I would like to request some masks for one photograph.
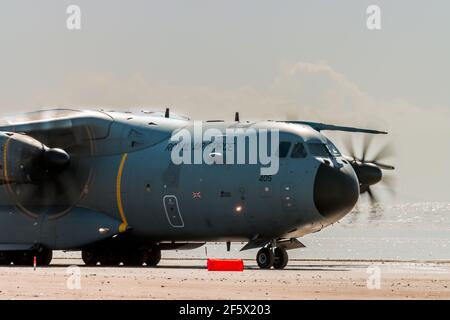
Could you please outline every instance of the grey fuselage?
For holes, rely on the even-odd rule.
[[[266,176],[260,173],[260,164],[173,164],[171,158],[172,134],[183,128],[190,130],[194,122],[186,119],[112,112],[91,112],[90,121],[96,121],[97,114],[109,127],[96,142],[96,153],[87,160],[93,174],[86,191],[74,210],[88,209],[115,219],[122,232],[124,225],[130,234],[144,242],[153,243],[164,241],[244,241],[261,238],[267,239],[294,238],[317,231],[339,220],[351,210],[359,195],[358,181],[351,165],[341,156],[317,157],[307,148],[309,143],[330,143],[326,137],[308,126],[271,121],[251,122],[203,122],[204,128],[214,127],[224,132],[226,128],[235,127],[279,130],[281,141],[305,143],[307,154],[305,158],[293,158],[288,155],[279,159],[279,169],[277,174]],[[24,214],[12,201],[5,186],[0,186],[0,197],[2,203],[1,220],[9,219],[4,228],[16,227],[14,236],[1,236],[0,243],[42,242],[54,249],[69,249],[73,246],[81,246],[88,241],[55,241],[47,234],[49,229],[44,224],[55,219],[46,219],[39,215],[35,216]],[[81,233],[82,228],[102,228],[101,218],[97,224],[86,224],[80,219],[72,220],[74,231]],[[331,170],[344,177],[343,183],[327,180],[330,175],[324,170]],[[339,203],[346,195],[339,196],[340,189],[345,189],[350,183],[351,197],[343,204]],[[34,233],[24,241],[17,234]],[[35,224],[42,225],[40,231],[33,231]],[[77,236],[65,230],[71,239]],[[64,233],[56,231],[59,237],[65,237]],[[333,192],[338,194],[329,198],[328,194]],[[64,221],[65,215],[56,218]],[[89,214],[84,214],[84,219],[88,219]],[[318,201],[326,201],[321,205]]]

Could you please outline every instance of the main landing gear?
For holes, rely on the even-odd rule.
[[[261,269],[269,269],[273,267],[275,269],[284,269],[288,262],[288,255],[286,249],[282,247],[277,246],[277,247],[268,246],[259,250],[256,257],[256,261],[258,265]]]
[[[87,248],[82,250],[82,259],[87,266],[94,266],[98,264],[102,266],[118,266],[121,262],[125,266],[143,266],[144,262],[148,266],[155,266],[161,261],[161,250],[156,246],[150,248],[130,250],[131,249],[122,249],[103,247],[97,247]]]
[[[47,266],[51,263],[52,257],[52,250],[47,249],[43,248],[40,248],[36,250],[16,251],[0,251],[0,265],[10,265],[12,264],[16,266],[33,266],[34,262],[34,257],[36,257],[36,266]]]

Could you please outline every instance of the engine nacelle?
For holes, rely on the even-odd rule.
[[[366,187],[376,184],[382,180],[382,172],[380,168],[374,164],[370,163],[363,163],[354,162],[352,165],[358,178],[359,182],[361,186]],[[364,188],[362,188],[361,191],[364,192]]]
[[[23,184],[32,183],[39,181],[44,173],[50,171],[55,171],[64,169],[70,163],[70,157],[64,150],[57,148],[49,148],[39,141],[25,134],[6,132],[0,132],[1,155],[0,159],[1,167],[0,184],[15,183],[19,183]]]

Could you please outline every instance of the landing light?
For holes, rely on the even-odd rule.
[[[100,228],[99,227],[98,232],[103,235],[104,234],[108,233],[110,230],[109,228]]]
[[[239,205],[235,207],[235,212],[239,214],[240,213],[242,212],[243,208],[241,205]]]

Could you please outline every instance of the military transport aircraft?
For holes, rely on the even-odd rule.
[[[258,164],[232,164],[216,162],[212,164],[174,164],[170,155],[176,145],[170,137],[182,129],[192,132],[195,123],[189,119],[169,112],[124,112],[84,110],[54,109],[27,113],[0,118],[0,265],[31,265],[35,256],[38,265],[50,265],[53,250],[81,251],[85,265],[106,265],[155,266],[160,262],[162,250],[197,248],[210,241],[229,243],[246,242],[242,250],[260,248],[255,259],[260,268],[284,269],[288,261],[287,250],[304,246],[296,239],[308,233],[316,232],[344,217],[355,205],[361,192],[373,195],[370,187],[383,179],[382,169],[394,168],[379,162],[381,155],[368,162],[365,148],[362,157],[343,156],[331,141],[320,132],[327,130],[380,134],[387,132],[301,121],[241,121],[237,112],[234,121],[211,120],[202,122],[203,128],[214,128],[226,136],[228,128],[279,130],[279,144],[276,151],[279,168],[277,174],[262,174]],[[210,157],[225,158],[221,152],[214,152]]]

